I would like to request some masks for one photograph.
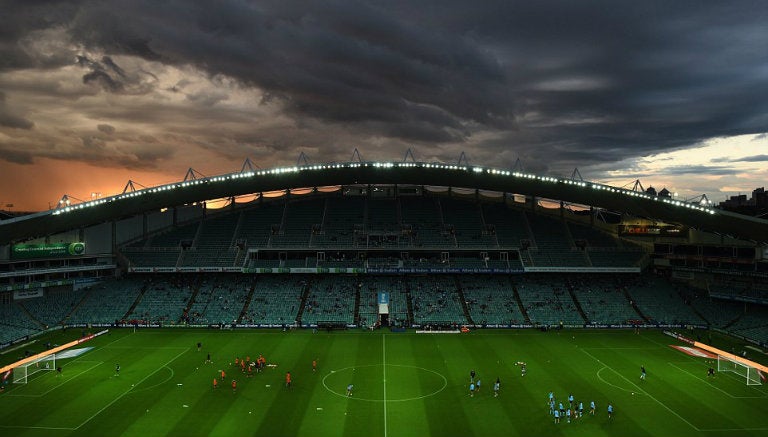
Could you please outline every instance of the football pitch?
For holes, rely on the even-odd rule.
[[[706,377],[711,360],[690,356],[669,346],[684,344],[657,331],[570,330],[543,332],[531,330],[479,330],[463,334],[374,331],[283,331],[269,330],[227,331],[180,329],[115,329],[82,345],[94,348],[77,357],[57,361],[63,372],[41,371],[31,376],[28,384],[12,384],[0,397],[0,436],[326,436],[547,436],[554,435],[607,436],[768,436],[768,386],[747,386],[744,379],[728,372]],[[547,403],[550,390],[567,409],[569,394],[584,405],[584,416],[555,424]],[[253,362],[261,353],[268,362],[264,370],[248,376],[234,365],[235,358],[249,356]],[[472,397],[469,391],[471,370],[482,383]],[[15,360],[19,350],[2,355],[4,363]],[[60,337],[80,333],[56,333],[51,341],[64,343]],[[647,369],[647,380],[640,381],[640,365]],[[589,402],[596,402],[596,415],[589,415]],[[494,396],[493,385],[500,378],[499,396]],[[608,418],[607,404],[614,405],[613,418]],[[291,373],[291,387],[285,385],[286,371]],[[521,362],[526,363],[526,376],[521,375]],[[219,377],[218,388],[213,389],[213,379]],[[353,385],[352,396],[346,395],[349,384]],[[205,363],[209,352],[213,363]],[[238,382],[233,392],[232,378]]]

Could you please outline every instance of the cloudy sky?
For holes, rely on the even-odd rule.
[[[347,161],[357,147],[364,160],[402,160],[409,147],[419,161],[456,162],[463,150],[472,164],[511,168],[519,158],[526,171],[568,177],[576,166],[585,178],[623,186],[639,178],[645,186],[665,187],[685,198],[705,193],[714,201],[768,184],[768,1],[572,1],[477,1],[422,0],[340,1],[63,0],[49,1],[3,0],[0,16],[0,208],[12,203],[14,210],[46,209],[64,194],[88,201],[92,193],[116,194],[129,179],[146,186],[180,180],[190,166],[205,176],[238,171],[246,157],[262,168],[296,163],[301,151],[313,162]]]

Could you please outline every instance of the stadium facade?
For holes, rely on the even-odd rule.
[[[307,326],[357,326],[382,322],[403,325],[542,326],[563,323],[573,326],[694,325],[724,329],[757,342],[768,342],[768,329],[763,325],[768,295],[768,221],[719,210],[707,205],[593,182],[476,166],[413,162],[348,162],[256,170],[199,178],[192,171],[184,181],[136,190],[130,183],[122,194],[0,221],[0,288],[6,333],[0,343],[8,343],[61,325],[80,324],[214,325],[265,326],[296,324]],[[106,300],[115,306],[107,312],[98,309]]]

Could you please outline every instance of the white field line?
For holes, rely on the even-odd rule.
[[[386,335],[382,334],[382,341],[383,379],[383,403],[384,425],[384,437],[387,437],[387,405],[386,382],[386,352],[385,343]]]
[[[660,401],[650,394],[628,379],[623,375],[594,356],[582,348],[582,352],[609,369],[619,376],[631,385],[637,388],[637,391],[647,396],[668,411],[673,414],[692,428],[697,431],[701,431],[701,430],[679,414],[675,411]]]
[[[104,363],[103,361],[92,361],[87,360],[79,362],[83,363],[92,362],[98,363],[80,372],[73,376],[68,378],[64,381],[59,384],[54,386],[46,391],[40,394],[16,394],[12,392],[6,395],[10,397],[42,397],[46,395],[52,391],[60,387],[66,383],[91,370],[95,368]],[[66,364],[71,364],[70,362]]]
[[[733,399],[761,399],[765,396],[737,396],[730,393],[716,386],[709,381],[694,374],[693,373],[673,364],[672,362],[668,362],[668,364],[677,369],[688,374],[693,377],[702,381],[709,385],[713,388],[725,394]]]
[[[128,390],[114,399],[91,416],[75,428],[75,430],[80,428],[122,398],[133,390],[133,387]],[[172,362],[179,358],[180,356],[189,351],[189,347],[183,351],[175,356],[170,360],[160,367],[146,376],[134,385],[138,386],[139,385],[159,371],[165,368]]]

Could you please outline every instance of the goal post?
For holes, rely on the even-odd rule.
[[[38,372],[54,370],[56,367],[56,354],[49,354],[36,359],[32,361],[19,366],[14,369],[12,382],[15,384],[27,384],[30,377]]]
[[[76,345],[86,342],[94,338],[109,332],[109,330],[105,329],[95,334],[91,334],[78,339],[37,354],[27,357],[13,363],[0,367],[1,383],[7,382],[8,375],[13,375],[12,383],[26,384],[31,375],[40,371],[56,369],[56,354]]]
[[[694,346],[717,355],[718,365],[718,371],[725,372],[732,372],[744,377],[747,385],[761,385],[765,381],[768,374],[768,367],[761,364],[736,355],[731,353],[726,352],[716,348],[700,342],[694,342]]]
[[[743,363],[731,359],[722,355],[718,355],[717,359],[718,361],[718,372],[731,372],[736,374],[745,379],[748,386],[755,385],[762,385],[761,376],[758,369]]]

